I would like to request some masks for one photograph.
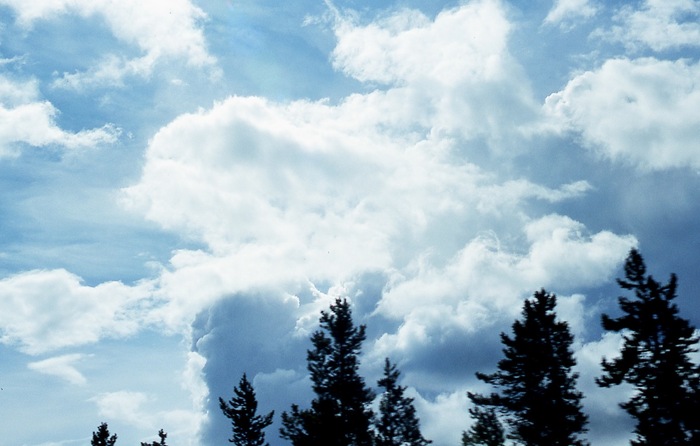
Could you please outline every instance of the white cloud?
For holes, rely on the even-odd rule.
[[[92,343],[104,337],[123,337],[137,332],[142,328],[147,307],[142,304],[149,292],[147,285],[128,286],[118,282],[106,282],[94,287],[83,285],[78,277],[62,269],[29,271],[8,277],[0,280],[0,329],[2,333],[0,341],[6,344],[19,344],[20,349],[30,354],[36,354],[53,351],[61,348]]]
[[[574,288],[598,285],[609,281],[613,272],[624,260],[632,247],[636,246],[636,240],[632,235],[621,236],[608,231],[603,231],[588,236],[584,224],[562,215],[549,215],[529,223],[524,229],[531,246],[527,256],[519,261],[518,268],[524,279],[535,287],[545,287],[556,286],[560,288]]]
[[[619,236],[606,231],[587,236],[583,225],[564,216],[550,215],[528,223],[524,230],[530,244],[529,251],[524,255],[502,249],[497,239],[485,236],[472,240],[443,268],[436,267],[427,262],[418,263],[416,272],[407,277],[399,275],[386,288],[376,310],[382,315],[402,321],[397,333],[384,335],[377,345],[377,355],[385,356],[391,351],[409,352],[426,348],[433,348],[454,333],[474,333],[512,319],[520,310],[522,299],[540,288],[570,289],[605,283],[636,242],[632,236]],[[582,321],[574,319],[574,328],[581,330]],[[574,302],[565,301],[568,307],[581,307]]]
[[[58,377],[67,381],[70,383],[78,385],[84,384],[88,381],[77,369],[73,363],[80,361],[86,357],[82,354],[68,354],[29,363],[28,368],[37,372]]]
[[[507,74],[504,69],[508,64],[507,39],[510,29],[510,25],[499,2],[493,1],[476,1],[451,10],[443,11],[432,21],[418,11],[404,10],[366,26],[358,26],[348,19],[340,19],[336,26],[338,42],[333,52],[333,66],[362,81],[395,84],[411,83],[426,79],[453,85],[466,79],[477,79],[493,81]]]
[[[414,398],[414,404],[421,423],[421,431],[425,438],[432,440],[434,444],[439,445],[460,444],[461,438],[461,432],[467,428],[469,423],[467,389],[459,389],[458,391],[440,394],[432,400],[427,400],[416,394],[408,394]]]
[[[188,352],[186,365],[182,377],[183,387],[189,391],[191,398],[193,411],[187,424],[192,428],[185,430],[195,437],[202,424],[205,411],[204,410],[206,401],[209,396],[209,391],[207,386],[202,377],[202,372],[207,360],[196,352]]]
[[[411,114],[416,123],[426,126],[433,131],[451,132],[471,137],[487,137],[494,143],[516,130],[527,121],[536,107],[527,77],[522,68],[508,50],[508,40],[512,27],[502,3],[495,0],[480,0],[440,12],[433,21],[418,11],[403,10],[366,25],[359,25],[352,17],[341,17],[336,20],[335,30],[338,41],[332,55],[335,68],[363,82],[381,84],[393,87],[386,95],[383,105],[375,112],[390,116]]]
[[[12,107],[36,101],[39,96],[38,82],[34,79],[22,82],[15,81],[8,78],[6,76],[0,75],[0,103],[7,107]]]
[[[25,144],[36,147],[55,145],[71,149],[86,148],[115,143],[121,131],[109,123],[101,128],[80,131],[75,133],[63,130],[56,124],[55,119],[58,111],[49,101],[41,101],[36,80],[16,82],[0,74],[0,157],[10,156],[16,153],[19,148],[18,144]]]
[[[244,334],[251,309],[275,303],[258,323],[272,323],[281,335],[272,337],[275,346],[313,328],[320,307],[339,288],[364,305],[366,317],[380,321],[379,340],[366,350],[369,361],[388,356],[413,359],[415,381],[444,396],[425,411],[427,429],[437,437],[457,441],[466,421],[465,396],[454,393],[454,383],[436,379],[435,369],[445,356],[435,356],[432,364],[419,355],[429,351],[446,351],[483,329],[509,323],[520,310],[523,299],[539,288],[553,286],[566,290],[605,283],[636,240],[606,231],[589,234],[583,224],[561,215],[532,216],[531,201],[555,203],[583,196],[592,186],[584,180],[549,187],[505,172],[493,172],[469,162],[483,151],[495,150],[538,115],[525,75],[508,50],[509,24],[501,2],[477,1],[443,12],[433,20],[415,11],[404,10],[364,26],[342,16],[336,23],[337,47],[333,54],[334,67],[378,89],[337,101],[275,103],[258,97],[231,97],[204,110],[180,116],[155,134],[148,144],[141,179],[123,191],[124,204],[164,228],[202,245],[200,249],[176,250],[158,278],[158,295],[168,302],[155,313],[171,327],[183,328],[193,323],[197,352],[207,359],[205,380],[216,386],[227,357],[265,374],[284,368],[272,381],[295,380],[304,369],[301,363],[280,364],[279,350],[268,348],[269,339],[258,341],[253,350]],[[351,283],[374,271],[385,280],[364,303]],[[564,298],[564,307],[573,314],[581,307],[580,297]],[[446,412],[459,406],[464,420],[443,418]],[[238,329],[235,341],[223,336],[233,327]]]
[[[116,2],[109,0],[44,0],[27,2],[22,0],[1,0],[0,3],[13,8],[17,14],[17,20],[20,25],[28,29],[38,20],[51,20],[63,14],[77,14],[84,17],[99,16],[106,24],[115,37],[126,44],[135,46],[142,52],[142,56],[130,59],[119,54],[109,54],[99,65],[85,72],[67,73],[56,81],[56,86],[77,88],[94,85],[119,85],[125,76],[133,75],[145,77],[150,75],[156,63],[163,58],[173,58],[183,60],[190,66],[214,68],[216,59],[208,52],[204,35],[199,25],[206,18],[206,14],[189,0],[172,0],[167,2],[153,1],[125,0]]]
[[[384,294],[378,310],[390,317],[403,316],[409,313],[417,306],[433,306],[446,298],[450,306],[463,305],[487,306],[480,311],[475,308],[465,308],[465,315],[477,319],[471,329],[481,328],[477,320],[480,313],[483,317],[482,323],[488,323],[488,313],[498,312],[511,307],[523,297],[542,287],[556,286],[561,289],[595,285],[609,280],[611,272],[623,261],[629,250],[636,242],[632,236],[620,236],[604,231],[588,236],[582,224],[564,216],[550,215],[530,222],[524,229],[529,243],[529,251],[524,255],[506,251],[495,237],[484,236],[472,240],[443,268],[435,268],[429,263],[418,263],[417,272],[407,280],[399,276]]]
[[[355,97],[335,107],[324,103],[297,102],[284,105],[253,98],[234,97],[214,106],[211,110],[182,116],[159,131],[150,143],[141,182],[124,190],[125,203],[166,228],[205,243],[207,250],[180,250],[172,256],[170,267],[162,272],[160,283],[175,312],[163,317],[172,323],[185,320],[223,295],[263,287],[295,287],[306,280],[338,283],[364,271],[392,269],[433,245],[432,237],[444,237],[446,233],[432,234],[443,219],[463,221],[507,218],[517,225],[511,217],[527,200],[538,199],[553,202],[579,197],[591,187],[585,182],[576,182],[552,189],[523,180],[500,182],[467,163],[454,163],[453,140],[396,136],[403,123],[388,128],[377,125],[383,118],[358,108],[362,100]],[[466,238],[463,229],[454,227],[455,237]]]
[[[589,0],[556,0],[556,1],[544,20],[544,24],[555,24],[564,25],[579,19],[588,19],[592,17],[598,12],[598,8]]]
[[[700,2],[696,0],[646,0],[640,10],[626,4],[616,15],[615,20],[622,24],[614,26],[608,31],[599,30],[596,34],[624,43],[630,49],[634,50],[644,46],[656,51],[662,51],[686,46],[695,47],[700,46]]]
[[[140,427],[150,427],[152,415],[150,415],[144,410],[143,406],[149,401],[149,397],[145,394],[140,392],[124,391],[118,391],[99,394],[92,399],[97,405],[99,415],[108,419],[122,421],[129,424]]]
[[[678,167],[700,167],[700,151],[697,144],[700,139],[700,117],[695,111],[700,109],[700,89],[696,83],[700,75],[700,64],[681,60],[674,62],[645,58],[636,60],[616,59],[607,61],[599,69],[582,73],[573,78],[562,91],[551,95],[546,99],[545,110],[552,120],[557,130],[570,130],[580,134],[584,144],[599,153],[613,160],[626,162],[645,170],[654,170]]]
[[[124,390],[100,393],[89,400],[96,405],[99,416],[109,420],[111,426],[112,422],[126,424],[134,430],[147,431],[151,435],[164,427],[169,438],[176,439],[179,444],[194,446],[199,445],[198,437],[201,426],[207,416],[204,405],[208,395],[208,390],[201,377],[201,373],[205,363],[205,359],[193,352],[189,352],[182,376],[182,385],[190,392],[192,408],[170,408],[158,402],[158,396],[138,391]]]
[[[583,402],[584,408],[592,417],[590,422],[596,426],[589,436],[590,443],[601,444],[622,445],[629,444],[634,428],[633,420],[619,407],[619,403],[623,402],[631,395],[633,388],[627,384],[623,384],[616,389],[602,388],[595,383],[595,379],[603,375],[602,369],[600,364],[603,357],[610,359],[618,356],[622,343],[622,334],[606,332],[599,339],[584,343],[575,353],[577,364],[574,370],[579,373],[578,388],[585,396]]]

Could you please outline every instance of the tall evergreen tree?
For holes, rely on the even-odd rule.
[[[266,445],[264,429],[272,423],[272,419],[274,415],[273,411],[264,416],[258,415],[257,410],[258,403],[256,397],[254,389],[244,373],[239,383],[238,387],[234,387],[234,395],[229,402],[224,401],[221,397],[219,399],[220,407],[225,416],[231,420],[232,426],[232,438],[228,441],[238,446],[261,446]]]
[[[637,438],[630,443],[636,446],[700,445],[700,418],[698,366],[693,364],[689,357],[698,341],[693,328],[688,321],[678,316],[678,308],[673,301],[676,297],[677,279],[673,273],[668,283],[663,285],[646,274],[646,266],[640,253],[634,248],[629,254],[624,267],[625,279],[617,279],[621,288],[634,292],[634,298],[619,297],[618,302],[623,314],[620,318],[612,318],[606,314],[601,317],[604,330],[623,333],[623,343],[620,356],[610,360],[604,358],[602,364],[604,375],[596,380],[601,387],[608,387],[626,382],[634,386],[635,392],[629,400],[620,405],[637,421],[635,431]]]
[[[378,385],[385,390],[380,399],[379,416],[375,423],[376,435],[376,446],[424,446],[432,442],[422,436],[419,426],[419,422],[413,402],[413,398],[404,396],[406,387],[398,385],[398,380],[400,373],[387,357],[385,361],[384,374],[383,378],[378,381]]]
[[[141,442],[140,446],[167,446],[166,442],[167,434],[162,428],[158,433],[159,439],[159,441],[154,441],[150,443],[145,442]]]
[[[93,431],[92,435],[91,446],[114,446],[116,442],[117,438],[116,434],[111,435],[108,428],[108,424],[103,422],[99,426],[97,432]]]
[[[338,298],[330,307],[330,312],[321,311],[320,323],[321,329],[313,333],[311,340],[313,348],[307,351],[307,361],[315,397],[309,409],[300,410],[297,405],[293,405],[290,413],[283,413],[280,434],[282,438],[290,440],[294,446],[372,446],[371,422],[373,415],[370,406],[374,395],[366,386],[363,379],[358,372],[361,346],[366,337],[364,325],[357,327],[353,324],[351,308],[347,300]]]
[[[578,374],[571,372],[575,362],[571,348],[573,337],[566,322],[558,321],[555,314],[556,296],[541,290],[525,302],[521,319],[512,325],[513,337],[501,333],[504,357],[498,364],[498,371],[492,374],[476,373],[479,379],[500,389],[500,393],[493,393],[487,396],[469,393],[470,399],[478,406],[493,407],[505,415],[505,421],[510,429],[508,437],[525,446],[580,446],[588,444],[579,436],[586,431],[587,417],[583,412],[581,404],[582,394],[575,389]]]
[[[474,423],[468,431],[463,432],[462,439],[462,446],[503,446],[505,442],[505,432],[501,423],[493,407],[484,408],[479,406],[475,406],[469,409],[470,416],[474,419]]]

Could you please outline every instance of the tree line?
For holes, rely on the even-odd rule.
[[[699,340],[692,325],[680,315],[674,300],[677,296],[677,277],[673,273],[667,283],[660,283],[647,273],[643,257],[633,248],[625,261],[623,279],[616,280],[620,287],[633,295],[618,297],[620,317],[602,314],[602,328],[621,335],[622,343],[618,357],[601,359],[602,375],[596,378],[597,385],[608,388],[626,383],[633,388],[630,398],[619,405],[636,421],[631,446],[700,446],[700,367],[690,359]],[[471,425],[462,435],[462,446],[589,446],[585,438],[588,420],[581,403],[583,395],[577,388],[578,374],[572,370],[576,364],[572,348],[574,338],[566,321],[559,320],[556,314],[556,296],[542,289],[524,302],[521,317],[512,324],[512,333],[500,333],[503,356],[493,374],[477,373],[475,377],[492,387],[490,394],[469,393]],[[307,352],[307,366],[315,396],[307,409],[294,404],[282,414],[279,435],[293,446],[426,446],[432,442],[423,436],[412,398],[405,396],[406,387],[399,384],[400,371],[386,358],[383,377],[376,383],[382,391],[376,406],[376,396],[359,373],[361,347],[366,338],[366,325],[354,325],[350,303],[338,297],[328,310],[321,312],[319,328],[310,338],[312,346]],[[220,410],[231,421],[232,435],[228,441],[237,446],[268,446],[264,432],[273,422],[274,412],[259,414],[255,390],[244,372],[229,401],[219,398]],[[93,435],[92,446],[114,446],[117,436],[111,434],[104,422]],[[167,433],[160,430],[160,442],[144,443],[140,446],[166,446]]]

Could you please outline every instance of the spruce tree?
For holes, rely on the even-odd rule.
[[[533,298],[525,301],[521,319],[512,324],[513,337],[501,333],[504,357],[498,364],[498,371],[492,374],[476,373],[479,379],[501,390],[487,396],[469,393],[470,400],[478,406],[492,407],[502,413],[509,428],[509,437],[518,444],[529,446],[580,446],[588,444],[579,436],[586,431],[587,417],[583,412],[581,404],[582,394],[576,390],[577,374],[572,372],[575,362],[571,348],[573,337],[566,322],[556,320],[556,296],[543,290],[535,293]]]
[[[385,390],[380,398],[379,417],[375,422],[376,436],[376,446],[424,446],[432,442],[423,437],[420,431],[418,419],[412,398],[403,396],[406,388],[397,384],[400,374],[395,365],[385,358],[384,377],[378,381],[378,385]]]
[[[158,433],[159,439],[159,441],[154,441],[150,443],[145,442],[141,442],[140,446],[167,446],[166,442],[167,434],[167,432],[166,434],[162,428]]]
[[[241,378],[238,387],[234,387],[234,395],[228,403],[220,397],[219,399],[220,407],[225,416],[231,420],[232,426],[232,438],[228,441],[238,446],[261,446],[266,445],[264,429],[272,423],[272,419],[274,415],[273,411],[264,416],[258,415],[257,410],[258,403],[254,389],[244,373]]]
[[[116,434],[111,435],[108,428],[108,424],[103,422],[99,426],[97,432],[93,431],[92,435],[91,446],[114,446],[116,442],[117,438]]]
[[[491,407],[485,408],[479,406],[475,406],[469,409],[470,416],[474,419],[474,423],[468,431],[463,432],[462,439],[462,446],[503,446],[505,441],[505,433],[502,425],[496,413],[495,409]]]
[[[373,415],[370,406],[374,394],[366,387],[363,378],[358,374],[361,346],[366,337],[364,325],[357,327],[353,324],[351,308],[347,300],[338,298],[330,307],[330,312],[321,311],[320,324],[321,329],[313,333],[311,340],[313,348],[307,351],[307,364],[316,397],[312,400],[310,409],[299,409],[298,405],[293,405],[289,413],[283,413],[280,434],[282,438],[290,440],[293,446],[372,446],[371,422]]]
[[[689,357],[698,341],[693,328],[688,321],[678,316],[679,310],[673,301],[676,297],[677,279],[674,273],[667,284],[661,284],[646,274],[646,266],[640,253],[634,248],[629,254],[624,267],[625,279],[617,279],[621,288],[634,292],[634,298],[619,297],[618,302],[623,314],[620,318],[612,318],[606,314],[601,317],[604,330],[623,333],[623,343],[619,357],[609,360],[603,357],[602,364],[604,375],[596,380],[601,387],[608,387],[626,382],[632,385],[635,391],[631,398],[620,405],[637,421],[635,430],[636,438],[631,444],[637,446],[700,445],[700,418],[698,367],[692,363]]]

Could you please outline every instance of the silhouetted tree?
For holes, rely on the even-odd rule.
[[[634,386],[635,392],[629,400],[620,405],[637,421],[635,431],[637,438],[630,443],[637,446],[700,445],[700,406],[698,402],[698,367],[691,362],[689,354],[697,350],[692,347],[699,342],[689,321],[678,316],[678,308],[672,301],[676,298],[677,278],[673,273],[668,283],[663,285],[647,275],[644,260],[637,250],[631,249],[624,267],[625,279],[618,279],[618,283],[623,289],[633,291],[635,298],[619,297],[618,302],[624,316],[613,318],[605,314],[601,317],[604,330],[622,333],[623,343],[620,356],[611,360],[602,359],[604,375],[596,380],[601,387],[608,387],[626,382]]]
[[[263,446],[265,444],[265,436],[264,429],[271,424],[274,413],[274,410],[264,416],[258,415],[257,410],[258,403],[256,397],[253,387],[244,373],[239,383],[238,387],[234,387],[235,396],[228,402],[219,397],[220,407],[226,417],[230,418],[232,425],[232,438],[228,441],[238,446]]]
[[[383,378],[378,381],[378,385],[385,390],[380,399],[379,410],[380,414],[375,423],[377,446],[424,446],[432,442],[422,436],[419,426],[419,422],[413,402],[413,398],[405,397],[404,394],[406,387],[398,385],[398,380],[400,373],[387,357],[385,361],[384,374]]]
[[[475,406],[469,409],[470,416],[474,419],[474,423],[468,431],[463,432],[462,439],[462,446],[503,446],[505,441],[505,434],[504,429],[493,407],[483,408],[479,406]]]
[[[374,394],[366,387],[363,379],[358,372],[361,346],[366,337],[364,325],[357,327],[353,324],[350,306],[347,300],[338,298],[330,307],[330,312],[321,311],[320,323],[321,329],[313,333],[311,337],[313,349],[307,351],[307,366],[313,383],[312,388],[316,396],[311,403],[311,408],[302,410],[296,405],[292,405],[290,413],[283,413],[280,434],[282,438],[290,440],[293,446],[367,446],[372,445],[371,421],[373,416],[370,406]]]
[[[91,446],[114,446],[116,442],[117,438],[116,434],[111,435],[108,428],[108,424],[103,422],[99,426],[97,432],[93,431],[92,435]]]
[[[160,441],[154,441],[150,443],[145,442],[141,442],[140,446],[167,446],[166,442],[167,434],[167,432],[166,434],[162,428],[158,433]]]
[[[523,445],[530,446],[581,446],[588,443],[578,437],[586,431],[587,417],[583,412],[581,404],[582,394],[575,389],[578,375],[571,371],[575,363],[571,346],[573,339],[566,322],[557,321],[555,312],[556,296],[543,290],[535,293],[533,298],[525,301],[521,319],[512,325],[513,337],[501,332],[501,340],[505,347],[503,351],[505,358],[498,362],[498,371],[492,374],[476,373],[479,379],[500,389],[500,393],[493,393],[487,396],[469,393],[470,400],[478,406],[492,407],[505,415],[505,421],[510,428],[508,437]]]

